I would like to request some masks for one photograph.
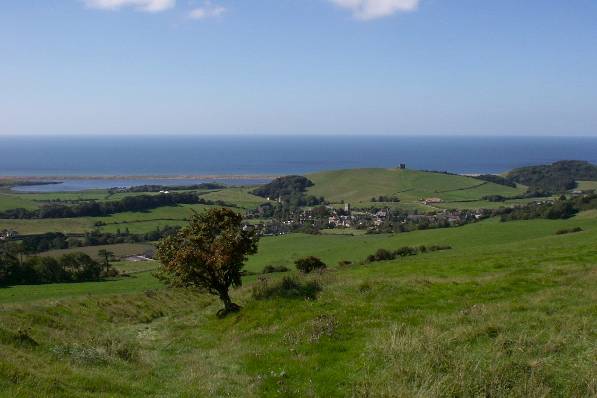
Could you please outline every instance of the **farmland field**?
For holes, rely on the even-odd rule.
[[[415,202],[427,197],[438,197],[445,201],[472,200],[478,200],[487,195],[513,196],[523,192],[523,188],[513,188],[486,182],[469,177],[430,172],[394,169],[355,169],[324,172],[306,175],[316,184],[308,190],[311,195],[322,196],[333,202],[368,202],[374,197],[381,195],[396,195],[404,202]]]

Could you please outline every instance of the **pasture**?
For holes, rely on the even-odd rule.
[[[231,295],[244,309],[220,321],[214,314],[220,305],[216,298],[164,287],[146,272],[112,281],[54,286],[18,287],[0,290],[0,391],[6,396],[52,395],[85,397],[99,394],[112,397],[149,396],[414,396],[592,396],[596,390],[594,351],[596,315],[597,212],[586,212],[565,221],[536,220],[505,223],[491,220],[459,228],[421,231],[396,235],[338,236],[292,235],[262,239],[259,254],[250,259],[248,268],[257,269],[267,264],[290,263],[298,254],[316,254],[332,265],[339,259],[357,260],[381,247],[394,248],[404,245],[450,244],[454,249],[383,262],[332,269],[323,274],[301,278],[317,279],[323,288],[316,300],[290,298],[254,299],[252,292],[261,282],[251,278]],[[583,232],[567,235],[555,235],[557,229],[581,225]],[[274,285],[280,275],[268,276],[268,284]]]
[[[381,195],[395,195],[401,198],[401,202],[410,203],[416,202],[424,198],[437,197],[445,201],[478,200],[487,195],[513,196],[525,192],[522,187],[515,188],[489,183],[469,177],[464,176],[404,169],[352,169],[321,172],[308,175],[306,176],[314,182],[314,186],[308,189],[309,194],[317,196],[324,196],[327,200],[337,203],[342,201],[351,203],[370,202],[371,198]]]

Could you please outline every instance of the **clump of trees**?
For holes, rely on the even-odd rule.
[[[497,215],[501,217],[501,221],[525,220],[538,218],[555,219],[566,219],[572,217],[581,210],[597,209],[597,194],[578,197],[574,197],[569,199],[563,196],[560,199],[553,202],[537,203],[530,203],[525,205],[512,208],[502,208],[494,210],[493,215]]]
[[[58,258],[37,256],[28,258],[24,260],[20,258],[17,254],[3,247],[0,253],[0,286],[27,284],[41,284],[75,282],[98,281],[103,275],[103,266],[86,254],[81,252],[65,254]]]
[[[239,311],[240,307],[231,300],[229,293],[230,287],[239,287],[242,283],[242,269],[248,256],[257,252],[258,236],[254,230],[242,228],[242,216],[232,210],[223,208],[209,210],[203,213],[195,213],[188,224],[174,235],[168,236],[158,242],[156,254],[162,265],[158,273],[159,277],[171,286],[183,287],[197,289],[218,296],[224,304],[224,308],[218,312],[218,316],[222,317],[231,312]]]
[[[400,198],[398,196],[392,195],[389,196],[382,195],[375,197],[371,198],[371,202],[391,202],[396,203],[400,202]]]
[[[593,181],[597,180],[597,166],[585,161],[571,160],[562,160],[549,165],[544,165],[524,167],[515,169],[508,173],[507,178],[515,182],[528,186],[530,191],[542,192],[559,193],[575,188],[578,180],[589,180]]]
[[[516,186],[516,182],[510,178],[492,174],[485,174],[481,175],[475,176],[472,177],[483,181],[491,182],[496,184],[515,188]]]
[[[417,247],[405,246],[393,251],[388,250],[383,248],[379,249],[373,254],[366,257],[365,263],[369,263],[373,262],[382,261],[393,260],[399,257],[415,256],[416,255],[422,253],[451,249],[451,246],[447,245],[436,245],[428,246],[422,245]]]
[[[158,226],[155,230],[142,234],[130,234],[126,228],[124,232],[118,231],[115,233],[101,232],[97,230],[91,231],[86,233],[82,236],[77,237],[69,236],[59,232],[52,232],[35,235],[27,235],[19,238],[22,252],[26,254],[34,254],[44,252],[50,250],[71,248],[87,246],[109,245],[123,243],[135,243],[149,241],[155,241],[175,233],[181,228],[177,226],[165,226],[161,228]]]
[[[214,201],[201,198],[199,194],[191,192],[176,192],[166,194],[148,195],[128,196],[116,201],[97,202],[95,201],[83,203],[75,205],[55,204],[44,205],[38,209],[30,210],[20,208],[7,210],[0,213],[0,218],[9,219],[34,219],[57,218],[90,217],[106,216],[112,214],[123,212],[136,211],[144,211],[165,206],[174,206],[180,204],[195,204],[216,205],[230,207],[237,207],[233,204],[228,204],[222,201]]]
[[[112,188],[108,191],[111,193],[120,192],[150,192],[171,191],[194,190],[212,190],[225,189],[226,187],[225,185],[217,183],[200,183],[202,184],[184,185],[175,186],[153,185],[143,185],[135,186],[127,188]]]
[[[295,265],[298,270],[304,273],[309,273],[316,270],[322,270],[326,268],[326,264],[319,258],[314,256],[304,257],[299,259],[295,261]]]
[[[309,179],[303,176],[297,176],[295,175],[276,178],[272,181],[253,190],[252,193],[258,196],[275,200],[279,200],[283,203],[292,207],[309,206],[313,206],[325,203],[324,197],[316,197],[312,195],[304,195],[307,188],[314,185]]]

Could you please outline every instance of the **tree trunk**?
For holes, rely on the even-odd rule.
[[[224,309],[218,311],[218,315],[219,317],[223,317],[232,312],[237,312],[240,310],[240,306],[232,302],[227,289],[225,290],[220,291],[219,296],[222,301],[224,305]]]

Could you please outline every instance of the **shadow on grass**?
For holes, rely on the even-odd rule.
[[[307,299],[314,300],[317,298],[317,294],[323,289],[317,280],[302,280],[294,276],[285,276],[280,280],[273,282],[268,278],[264,277],[258,278],[258,282],[254,285],[252,292],[252,297],[257,300],[264,300],[276,298],[301,299]]]

